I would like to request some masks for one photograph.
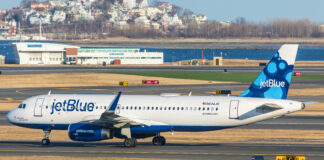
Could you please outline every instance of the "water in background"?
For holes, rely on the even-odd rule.
[[[215,56],[221,56],[225,59],[239,59],[260,60],[268,60],[272,58],[272,57],[277,51],[281,47],[278,44],[278,47],[274,49],[203,49],[203,58],[210,60]],[[147,51],[158,52],[164,52],[164,62],[170,62],[183,60],[198,59],[202,59],[202,49],[158,49],[146,48]],[[324,61],[324,46],[300,46],[298,52],[296,59],[298,61]]]
[[[258,49],[204,49],[203,52],[204,59],[208,59],[210,60],[215,56],[220,56],[222,55],[224,59],[240,59],[261,60],[269,60],[273,55],[280,48],[281,44],[243,44],[249,46],[254,46]],[[202,53],[202,49],[179,49],[157,48],[142,48],[141,51],[145,50],[149,52],[164,52],[164,62],[170,62],[184,60],[197,59],[201,59]],[[317,46],[301,45],[298,52],[297,57],[297,61],[324,61],[324,46]],[[11,63],[16,63],[18,57],[15,57],[13,48],[11,44],[18,41],[0,41],[0,55],[4,55],[6,63],[10,64]],[[223,44],[223,45],[228,46],[228,45],[233,46],[239,46],[242,44]],[[203,44],[192,44],[198,47]],[[44,43],[54,42],[52,41],[45,41]],[[220,43],[215,46],[222,46]]]

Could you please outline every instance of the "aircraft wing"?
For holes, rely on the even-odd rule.
[[[121,94],[121,92],[119,92],[116,96],[112,103],[111,103],[109,108],[100,116],[100,119],[92,121],[89,121],[89,123],[96,125],[105,127],[110,128],[121,128],[127,126],[149,126],[151,125],[151,121],[141,120],[133,118],[124,117],[114,113],[117,108],[118,102],[120,98]]]

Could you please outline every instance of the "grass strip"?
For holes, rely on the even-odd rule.
[[[222,81],[226,82],[228,81],[245,83],[249,82],[253,82],[255,80],[259,73],[228,73],[208,72],[174,72],[170,71],[172,72],[112,72],[117,74],[136,75],[144,76],[157,77],[171,78],[184,79],[204,80],[213,81]],[[314,80],[323,79],[324,81],[324,75],[304,75],[297,77],[293,76],[292,80]]]
[[[174,78],[179,79],[191,79],[198,80],[217,81],[223,81],[228,82],[226,81],[243,82],[250,82],[254,80],[257,76],[257,74],[251,73],[221,73],[203,72],[115,72],[113,73],[119,74],[136,75],[154,77]]]

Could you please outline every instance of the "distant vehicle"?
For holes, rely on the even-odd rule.
[[[264,69],[248,89],[240,95],[236,96],[190,96],[183,96],[176,94],[146,95],[124,95],[120,92],[116,95],[68,94],[55,94],[41,95],[29,98],[23,101],[18,107],[7,114],[8,121],[15,125],[30,128],[41,129],[45,132],[45,136],[41,143],[47,146],[50,142],[49,137],[51,130],[66,130],[71,139],[77,141],[100,141],[105,139],[118,138],[124,139],[124,147],[135,147],[137,142],[136,139],[154,137],[152,141],[153,145],[165,145],[166,139],[159,133],[164,132],[182,131],[193,132],[217,130],[236,127],[253,123],[265,120],[301,110],[305,108],[305,104],[301,102],[286,99],[298,48],[298,45],[286,44],[281,47]]]

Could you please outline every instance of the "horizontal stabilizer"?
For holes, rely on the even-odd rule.
[[[315,101],[309,101],[307,102],[302,102],[306,105],[311,105],[309,104],[319,103]]]

